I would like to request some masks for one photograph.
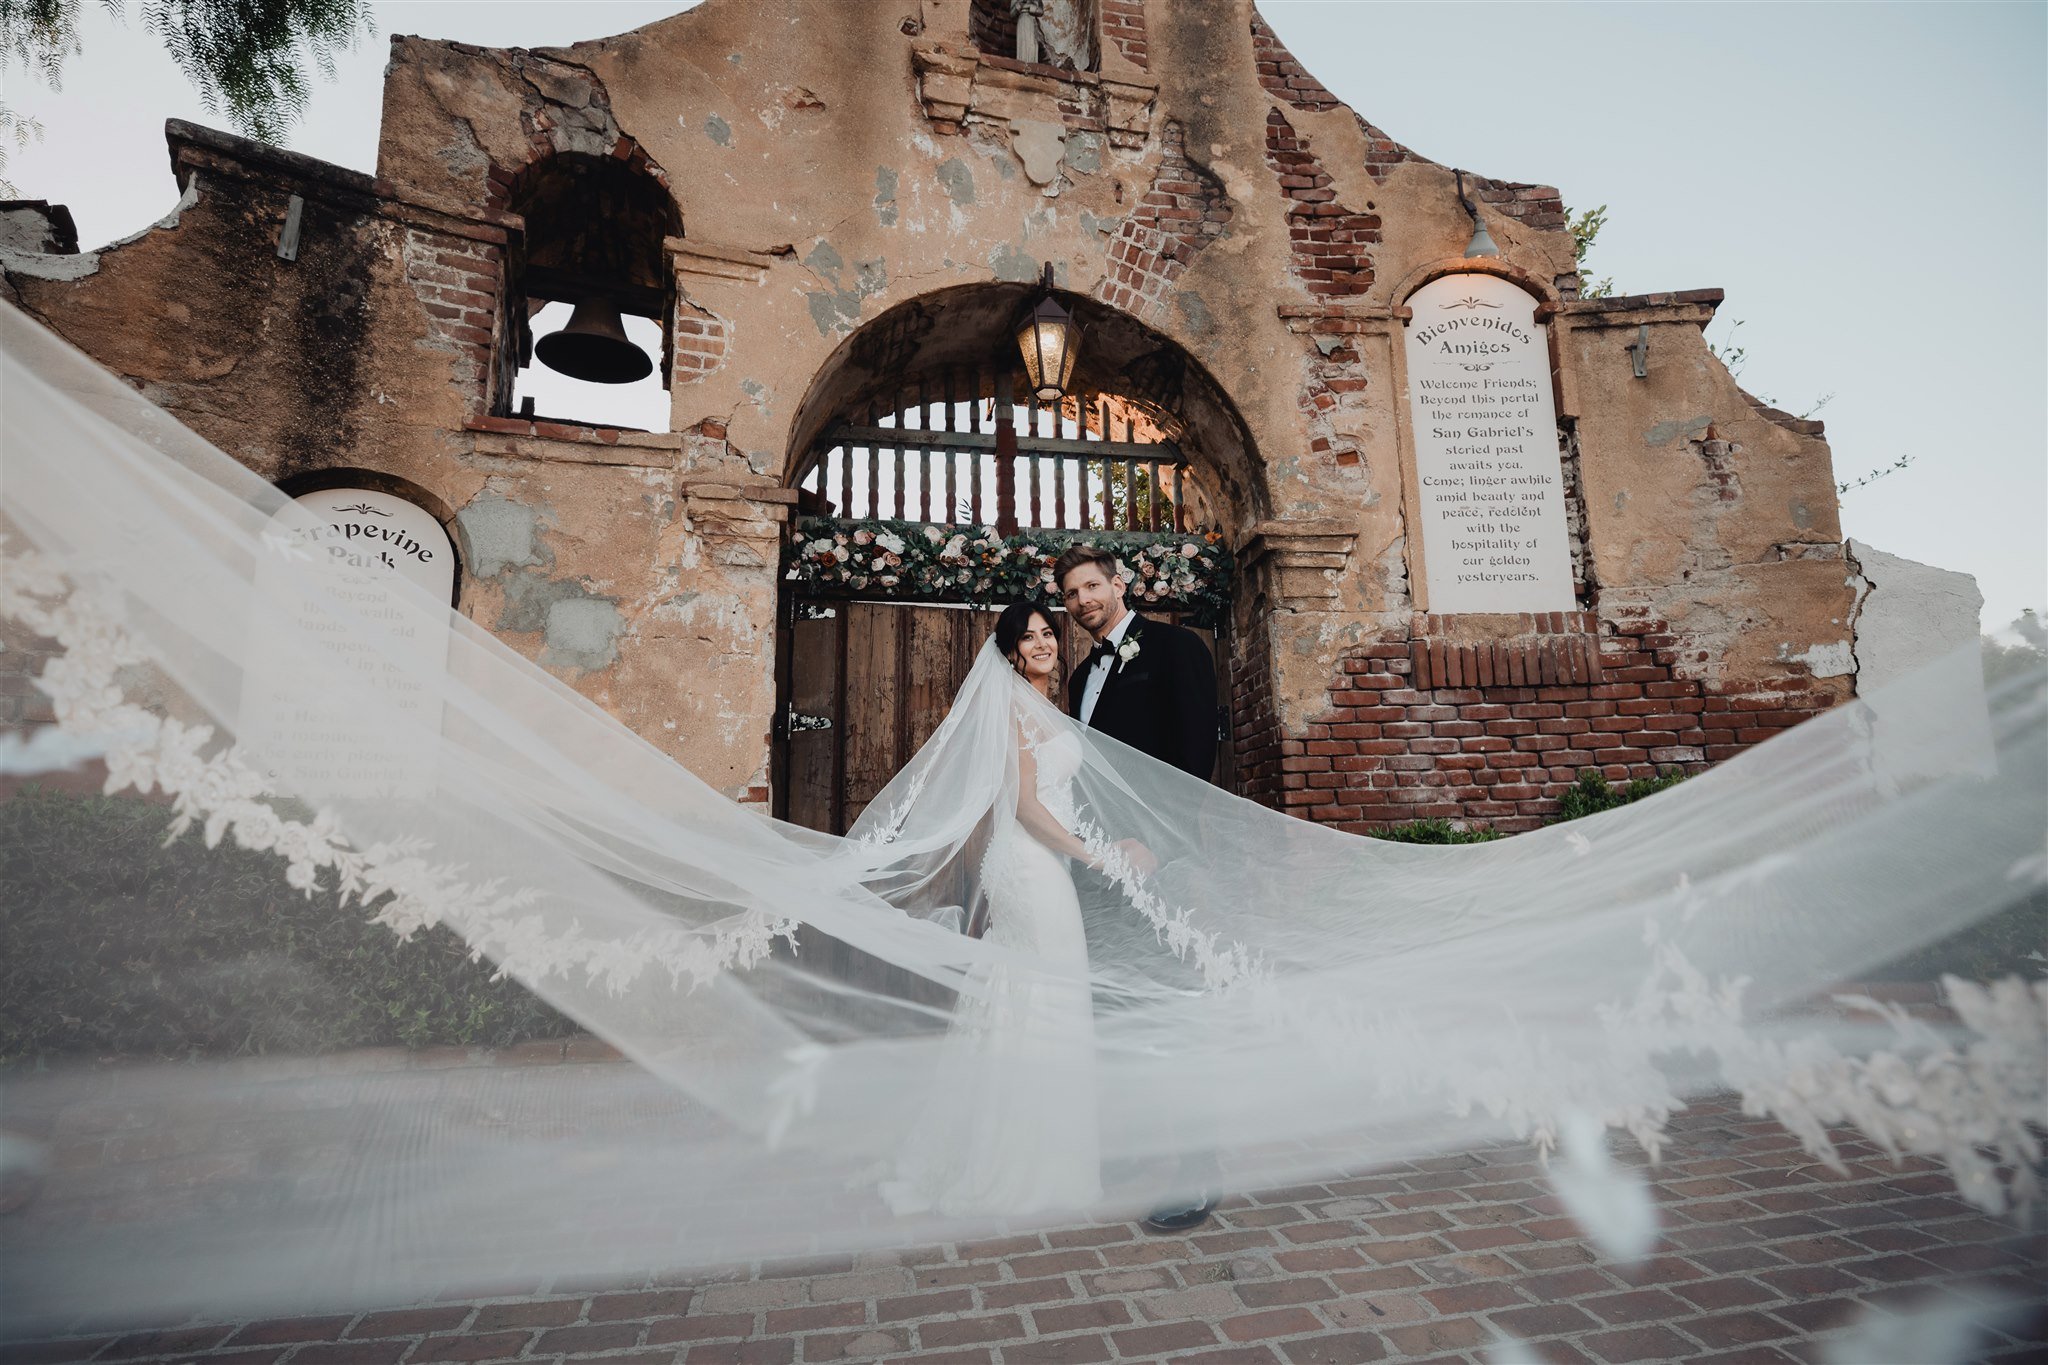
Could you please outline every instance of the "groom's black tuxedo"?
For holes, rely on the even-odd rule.
[[[1127,661],[1114,655],[1089,727],[1206,781],[1212,777],[1217,749],[1216,680],[1210,651],[1196,634],[1171,623],[1133,616],[1120,644],[1138,643],[1137,652]],[[1070,710],[1079,717],[1093,658],[1091,654],[1070,675],[1068,690]]]

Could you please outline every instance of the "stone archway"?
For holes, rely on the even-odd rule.
[[[1187,456],[1198,525],[1243,525],[1251,519],[1242,515],[1269,506],[1263,466],[1239,409],[1204,366],[1174,341],[1122,311],[1086,296],[1054,291],[1080,329],[1080,352],[1070,392],[1119,397]],[[898,304],[846,338],[813,378],[794,419],[784,466],[784,485],[801,488],[821,452],[819,440],[847,414],[873,407],[895,411],[898,396],[922,376],[1016,368],[1013,323],[1035,296],[1036,285],[997,283],[947,289]]]
[[[1159,593],[1171,556],[1202,565],[1230,563],[1222,528],[1238,526],[1263,491],[1262,467],[1237,408],[1200,364],[1168,338],[1101,302],[1058,293],[1081,329],[1080,358],[1066,398],[1041,405],[1019,390],[1013,324],[1035,297],[1029,285],[995,284],[946,290],[898,305],[846,339],[814,378],[793,423],[783,482],[799,492],[797,544],[813,548],[819,535],[887,533],[936,545],[963,536],[969,547],[1002,545],[1005,564],[1025,551],[1047,561],[1062,543],[1085,537],[1116,549],[1145,586],[1139,610],[1178,618],[1208,634],[1218,647],[1219,727],[1229,712],[1228,596]],[[844,577],[827,586],[811,576],[806,547],[793,556],[778,621],[777,812],[799,822],[841,831],[938,723],[990,625],[985,607],[1033,587],[1026,579],[974,579],[952,593],[890,578]],[[1220,781],[1235,779],[1227,743]],[[1070,628],[1069,658],[1086,647]]]

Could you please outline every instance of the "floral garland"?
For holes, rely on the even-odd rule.
[[[786,548],[784,580],[824,593],[881,595],[899,599],[985,604],[1025,596],[1056,596],[1052,567],[1063,549],[1082,540],[1116,555],[1124,570],[1131,606],[1180,606],[1197,626],[1217,626],[1227,617],[1234,561],[1219,532],[1165,533],[1103,533],[1041,531],[1004,536],[993,527],[955,527],[903,521],[860,521],[817,517],[802,519]]]

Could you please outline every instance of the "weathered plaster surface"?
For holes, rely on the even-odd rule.
[[[1855,570],[1865,589],[1855,620],[1854,647],[1860,689],[1879,688],[1957,651],[1978,645],[1983,598],[1973,577],[1888,554],[1857,540],[1847,542]]]
[[[1284,733],[1306,734],[1347,653],[1408,631],[1415,601],[1400,305],[1471,233],[1452,171],[1405,150],[1335,100],[1270,84],[1247,0],[1153,0],[1144,8],[1146,67],[1105,42],[1099,71],[1077,78],[976,56],[967,38],[967,1],[711,0],[633,32],[550,51],[497,51],[407,37],[393,39],[375,177],[208,144],[176,153],[188,198],[165,224],[95,255],[0,257],[10,294],[267,478],[363,467],[409,481],[449,510],[465,561],[464,610],[727,792],[760,796],[773,706],[778,543],[794,495],[786,486],[824,415],[807,399],[889,320],[1037,278],[1047,262],[1064,290],[1124,309],[1160,351],[1202,378],[1181,399],[1212,521],[1250,561],[1233,642],[1240,679],[1261,681]],[[1813,430],[1759,410],[1704,347],[1705,306],[1576,304],[1571,241],[1553,215],[1524,211],[1555,191],[1488,182],[1484,216],[1510,273],[1554,311],[1560,415],[1576,448],[1581,606],[1668,622],[1687,675],[1732,693],[1792,686],[1847,696],[1856,678],[1842,663],[1854,608],[1826,445]],[[613,159],[661,183],[682,225],[666,256],[695,351],[672,382],[671,436],[613,438],[494,426],[508,332],[503,263],[524,230],[505,188],[561,152]],[[1299,238],[1319,204],[1358,226],[1334,282]],[[297,261],[275,254],[289,197],[307,199]],[[1275,159],[1280,124],[1326,184]],[[1650,373],[1636,380],[1622,347],[1649,328]]]

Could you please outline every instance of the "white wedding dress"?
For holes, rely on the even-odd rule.
[[[1101,1199],[1096,1108],[1092,1008],[1083,922],[1068,859],[1043,845],[1013,817],[998,826],[984,859],[981,879],[989,901],[987,941],[1033,959],[1033,965],[988,967],[976,978],[982,993],[963,993],[939,1057],[929,1098],[882,1194],[895,1212],[1001,1216],[1086,1208]],[[1077,823],[1071,785],[1081,765],[1080,743],[1072,733],[1046,734],[1024,719],[1024,744],[1036,759],[1036,798],[1056,821],[1071,831]]]

